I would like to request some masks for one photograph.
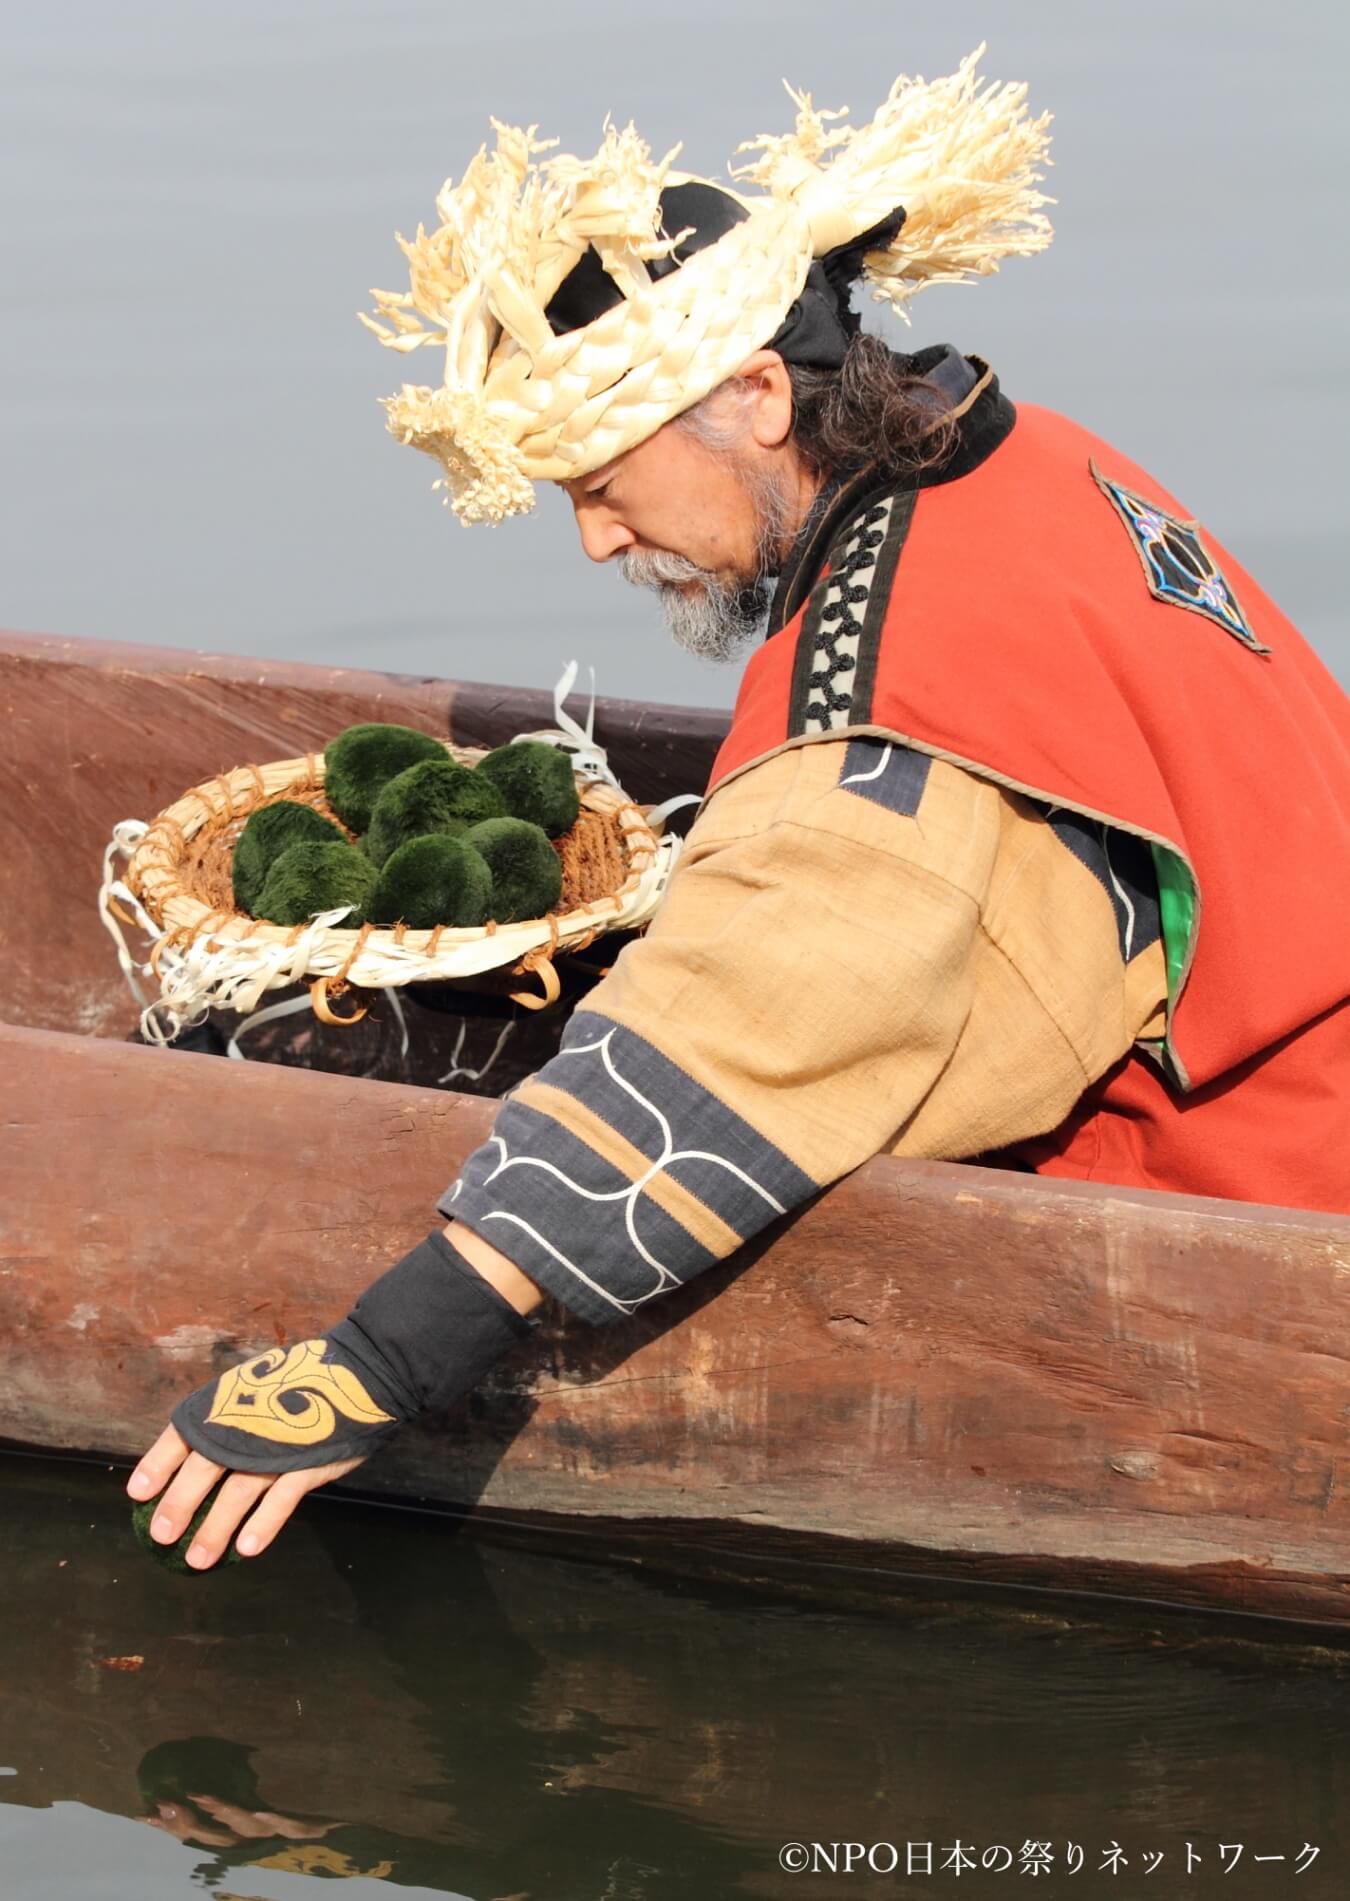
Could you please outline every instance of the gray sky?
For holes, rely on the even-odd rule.
[[[1345,10],[1328,4],[988,4],[712,4],[460,5],[441,0],[130,0],[28,6],[0,0],[0,411],[4,424],[0,623],[36,630],[546,685],[572,655],[595,666],[602,692],[710,703],[730,699],[738,671],[695,662],[673,649],[653,604],[580,556],[566,499],[549,488],[532,517],[465,531],[431,493],[434,465],[389,440],[376,399],[402,381],[405,367],[355,322],[370,285],[406,281],[393,233],[432,218],[434,193],[487,136],[489,112],[593,151],[605,113],[634,121],[656,151],[684,139],[683,166],[718,174],[742,138],[791,125],[782,77],[866,118],[898,72],[946,73],[984,37],[986,76],[1030,81],[1032,107],[1055,113],[1055,246],[979,285],[927,291],[914,303],[913,343],[948,340],[991,359],[1010,395],[1065,410],[1157,473],[1283,604],[1344,679],[1350,674],[1341,574],[1350,380],[1347,375]]]

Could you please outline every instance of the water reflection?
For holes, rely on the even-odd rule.
[[[10,1591],[0,1644],[0,1760],[18,1771],[0,1782],[0,1851],[9,1811],[75,1803],[97,1813],[97,1867],[129,1877],[97,1892],[290,1898],[308,1880],[338,1877],[433,1895],[666,1901],[667,1896],[837,1896],[842,1876],[783,1874],[777,1852],[784,1841],[915,1842],[1054,1846],[1057,1870],[1037,1891],[1042,1897],[1109,1880],[1096,1866],[1112,1840],[1131,1858],[1115,1894],[1206,1890],[1277,1896],[1342,1894],[1349,1808],[1344,1772],[1350,1728],[1344,1661],[1201,1642],[1179,1624],[1107,1635],[923,1607],[907,1619],[856,1618],[733,1597],[468,1542],[449,1525],[336,1505],[314,1510],[269,1559],[204,1580],[163,1574],[133,1548],[114,1478],[100,1471],[16,1462],[0,1467]],[[7,1857],[6,1901],[48,1901],[40,1863]],[[847,1892],[943,1893],[951,1876],[906,1877],[854,1878]],[[150,1824],[165,1859],[132,1866],[117,1816]],[[1162,1880],[1137,1889],[1146,1853],[1162,1850]],[[1224,1877],[1217,1844],[1245,1844],[1244,1859]],[[1305,1842],[1321,1853],[1293,1888],[1294,1857]],[[1063,1862],[1069,1842],[1086,1855],[1077,1888]],[[998,1872],[976,1868],[963,1877],[987,1893]],[[1186,1841],[1204,1862],[1184,1873]]]

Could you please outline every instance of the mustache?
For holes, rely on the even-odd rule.
[[[656,589],[699,581],[707,588],[716,585],[716,579],[711,573],[684,557],[671,552],[633,549],[627,549],[618,558],[617,565],[622,579],[632,585]]]

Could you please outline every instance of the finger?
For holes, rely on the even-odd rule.
[[[162,1498],[151,1522],[151,1536],[157,1543],[172,1544],[181,1538],[197,1509],[220,1477],[224,1468],[194,1451],[188,1453]]]
[[[270,1812],[259,1812],[256,1819],[267,1824],[271,1833],[295,1842],[317,1841],[343,1824],[333,1823],[318,1825],[309,1824]]]
[[[249,1519],[235,1546],[243,1557],[256,1556],[270,1545],[303,1498],[311,1491],[357,1468],[364,1461],[353,1459],[280,1476]]]
[[[201,1824],[190,1822],[183,1837],[184,1842],[217,1847],[233,1847],[238,1845],[238,1840],[233,1834],[210,1829]]]
[[[268,1813],[248,1811],[239,1805],[206,1795],[192,1795],[190,1799],[200,1808],[242,1840],[265,1838],[277,1834],[278,1830],[271,1825],[273,1819]]]
[[[186,1557],[187,1564],[195,1569],[207,1569],[220,1558],[243,1519],[274,1481],[273,1475],[264,1474],[250,1475],[235,1473],[226,1478],[206,1517],[194,1536]]]
[[[225,1832],[217,1833],[206,1828],[188,1811],[170,1803],[159,1803],[157,1818],[146,1818],[151,1825],[159,1828],[185,1843],[190,1840],[195,1840],[205,1845],[226,1847],[234,1845],[234,1836]]]
[[[227,1822],[227,1812],[242,1814],[244,1811],[237,1809],[236,1805],[227,1803],[223,1799],[207,1793],[189,1792],[188,1799],[196,1806],[223,1824]]]
[[[168,1426],[140,1461],[130,1476],[126,1488],[129,1495],[138,1500],[145,1500],[156,1496],[163,1490],[188,1454],[187,1444],[173,1426]]]

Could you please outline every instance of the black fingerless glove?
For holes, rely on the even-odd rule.
[[[172,1422],[191,1448],[231,1470],[249,1473],[282,1473],[366,1456],[420,1411],[446,1405],[473,1388],[501,1355],[535,1329],[436,1231],[361,1294],[351,1314],[322,1337],[256,1355],[185,1397],[173,1411]]]

